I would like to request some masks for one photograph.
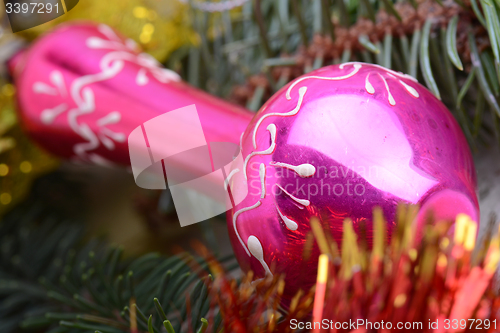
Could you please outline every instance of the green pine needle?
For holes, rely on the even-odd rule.
[[[175,331],[170,322],[171,321],[165,320],[163,323],[164,326],[167,332],[168,333],[175,333]]]
[[[450,59],[455,66],[457,68],[461,71],[463,71],[463,67],[462,63],[458,54],[457,47],[456,37],[457,31],[458,16],[456,15],[449,21],[448,28],[446,34],[446,40],[447,52]]]
[[[80,225],[70,225],[63,219],[56,223],[38,223],[41,214],[32,209],[20,215],[24,208],[20,206],[20,210],[14,210],[12,219],[8,215],[0,224],[0,243],[5,244],[0,251],[0,308],[16,309],[16,317],[9,317],[9,311],[0,311],[0,327],[2,333],[12,333],[18,328],[51,332],[85,332],[120,333],[129,332],[131,316],[128,304],[134,299],[132,306],[137,318],[137,324],[141,331],[160,333],[165,325],[169,330],[173,325],[180,327],[187,322],[196,323],[194,330],[204,326],[204,318],[211,309],[205,305],[211,303],[208,287],[213,281],[204,260],[186,255],[165,258],[156,254],[147,254],[132,261],[121,258],[122,248],[108,248],[96,240],[80,245],[81,239],[69,235],[82,234]],[[22,265],[23,269],[17,270],[12,269],[12,264],[21,265],[23,256],[32,257],[43,253],[40,262],[58,261],[59,265]],[[176,312],[184,306],[186,297],[190,299],[192,306],[189,315],[186,310],[181,317]],[[186,263],[190,260],[196,261],[200,271],[193,272],[191,267]],[[12,263],[11,257],[20,257]],[[55,245],[56,250],[46,251]],[[57,235],[58,242],[50,235]],[[225,262],[232,257],[221,259]]]
[[[378,48],[370,41],[366,35],[360,35],[359,39],[357,40],[359,41],[361,45],[363,45],[366,49],[375,54],[379,54],[380,52],[379,48]]]
[[[420,46],[420,64],[422,68],[422,73],[424,77],[426,83],[428,87],[435,96],[439,99],[441,99],[440,93],[436,82],[434,78],[433,71],[431,67],[429,55],[429,44],[430,32],[432,24],[432,19],[427,19],[423,29],[422,40]]]
[[[471,60],[473,65],[476,69],[478,78],[479,85],[488,103],[494,111],[500,118],[500,107],[493,93],[488,84],[481,61],[479,55],[477,48],[475,39],[472,33],[469,32],[468,36],[471,53]]]

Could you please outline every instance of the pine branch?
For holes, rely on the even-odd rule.
[[[95,239],[83,242],[83,229],[81,224],[69,221],[45,203],[30,199],[4,216],[0,224],[0,332],[5,333],[44,328],[54,332],[82,332],[90,330],[106,333],[129,332],[134,326],[141,332],[153,331],[157,333],[162,331],[161,327],[171,325],[176,333],[189,322],[194,333],[207,325],[206,318],[210,307],[209,290],[212,284],[207,261],[187,253],[166,258],[153,252],[134,259],[122,258],[122,249],[110,247],[103,241]],[[212,320],[210,327],[213,332],[218,331]],[[190,307],[186,306],[186,298],[191,300]],[[233,257],[222,259],[225,263]],[[51,191],[46,188],[45,194]]]

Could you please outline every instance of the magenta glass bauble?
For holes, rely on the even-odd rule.
[[[337,242],[341,242],[343,220],[348,217],[352,218],[355,231],[364,228],[369,242],[372,232],[371,219],[374,206],[381,207],[390,226],[394,223],[396,209],[398,202],[418,204],[422,207],[415,223],[420,225],[431,210],[438,219],[454,219],[458,213],[467,213],[476,222],[479,217],[475,172],[470,151],[459,126],[451,114],[437,98],[410,76],[395,72],[379,66],[361,63],[347,63],[339,66],[329,66],[297,78],[274,95],[254,117],[241,139],[244,164],[235,166],[231,175],[232,191],[248,189],[247,197],[228,213],[228,228],[234,250],[243,271],[254,270],[256,280],[270,274],[284,273],[286,281],[285,298],[289,300],[300,288],[308,289],[315,283],[318,252],[316,245],[309,260],[303,260],[303,250],[312,216],[318,217]]]

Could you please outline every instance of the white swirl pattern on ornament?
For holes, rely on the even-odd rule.
[[[240,214],[250,210],[258,207],[261,205],[261,201],[257,201],[254,205],[247,207],[241,209],[234,213],[233,218],[233,227],[238,238],[242,246],[245,250],[248,255],[250,256],[250,253],[242,240],[241,236],[240,235],[236,226],[237,219]]]
[[[352,63],[354,68],[354,70],[350,73],[343,76],[336,77],[332,77],[310,76],[306,76],[296,80],[293,84],[291,84],[286,93],[286,100],[291,100],[290,93],[294,86],[301,82],[301,81],[309,79],[316,79],[333,81],[342,80],[349,78],[355,75],[359,70],[362,66],[361,64],[357,63]],[[346,64],[352,64],[350,63],[340,64],[340,66],[341,70]]]
[[[409,93],[416,98],[419,98],[419,95],[417,91],[412,87],[407,84],[401,80],[396,78],[393,74],[389,73],[387,73],[388,76],[394,79],[398,80],[398,81],[407,91]]]
[[[400,73],[395,72],[384,68],[380,66],[375,66],[382,69],[388,72],[387,76],[396,80],[402,85],[409,94],[416,98],[419,98],[419,95],[415,88],[412,87],[396,77],[396,75],[416,82],[416,80],[411,76]],[[393,97],[391,93],[386,79],[379,73],[376,74],[381,78],[384,83],[386,90],[388,94],[388,100],[390,105],[395,106],[396,102]],[[374,94],[375,90],[373,86],[369,80],[370,73],[368,73],[365,80],[365,87],[366,91],[370,94]]]
[[[401,80],[397,78],[392,74],[391,73],[387,73],[388,76],[396,80],[404,87],[406,91],[414,97],[419,99],[419,95],[415,88],[412,87],[407,84]],[[385,86],[386,90],[388,94],[388,100],[390,105],[394,106],[396,105],[396,101],[394,100],[393,96],[390,91],[387,81],[380,73],[376,73],[382,80]],[[369,81],[370,73],[366,75],[365,83],[365,87],[366,91],[370,94],[374,94],[375,90],[373,86]]]
[[[276,146],[276,126],[275,124],[271,124],[267,126],[267,130],[270,132],[271,138],[271,144],[269,148],[263,151],[255,151],[249,154],[246,158],[244,162],[244,167],[243,165],[245,179],[247,179],[247,166],[249,161],[253,156],[260,155],[265,155],[273,153]]]
[[[375,92],[375,90],[373,86],[369,81],[370,73],[366,75],[365,82],[365,90],[370,94],[374,94]]]
[[[48,125],[54,122],[54,121],[57,117],[58,116],[66,111],[67,111],[68,107],[66,103],[63,103],[53,108],[45,109],[41,112],[40,118],[41,120],[44,124]]]
[[[278,184],[276,184],[283,192],[284,193],[288,196],[294,201],[300,204],[305,206],[309,206],[310,205],[310,201],[305,199],[301,199],[294,196],[287,191],[281,186]]]
[[[336,77],[332,77],[310,76],[303,77],[295,81],[287,90],[286,95],[286,99],[291,100],[290,93],[294,86],[300,82],[307,79],[315,79],[336,81],[339,80],[343,80],[351,77],[358,73],[361,68],[363,67],[363,63],[351,62],[340,64],[339,68],[342,69],[347,65],[353,65],[354,69],[352,72],[343,76]],[[415,89],[396,77],[407,79],[415,82],[419,82],[416,79],[409,75],[401,73],[382,67],[382,66],[370,64],[370,66],[378,68],[386,71],[388,76],[392,78],[397,79],[400,84],[406,89],[408,93],[417,98],[419,97],[419,93]],[[388,94],[388,101],[393,107],[396,103],[391,93],[390,93],[388,85],[385,79],[379,74],[384,83]],[[369,78],[370,73],[368,73],[365,82],[365,88],[368,93],[373,94],[375,90],[369,81],[368,76]],[[254,148],[255,146],[255,139],[254,141]]]
[[[390,91],[387,81],[382,75],[378,73],[378,75],[382,80],[385,86],[388,96],[388,101],[391,106],[395,106],[396,105],[396,101],[395,101],[393,96]]]
[[[264,199],[266,193],[265,182],[265,177],[266,173],[265,164],[263,163],[261,163],[259,167],[259,173],[261,185],[261,199]]]
[[[247,243],[249,250],[252,254],[262,265],[266,273],[266,276],[271,275],[269,276],[273,276],[267,264],[264,259],[263,250],[262,245],[258,238],[252,235],[248,239]]]
[[[376,64],[370,64],[369,63],[370,67],[374,67],[385,71],[389,74],[387,75],[393,75],[402,78],[410,80],[414,82],[418,82],[418,80],[412,76],[410,75],[395,71]],[[363,63],[351,62],[346,62],[348,63],[344,63],[339,66],[342,69],[345,65],[356,64],[363,65]]]
[[[255,150],[257,148],[256,143],[256,133],[260,125],[265,118],[272,116],[280,116],[284,117],[289,116],[293,116],[297,114],[300,109],[301,106],[303,101],[303,98],[307,90],[307,87],[301,87],[299,90],[299,98],[296,107],[292,110],[286,113],[270,113],[261,117],[256,124],[254,128],[252,141],[253,139],[253,146]]]
[[[310,177],[314,175],[316,171],[315,167],[312,165],[307,163],[301,164],[296,166],[285,163],[272,161],[269,165],[274,166],[286,168],[292,170],[298,174],[301,178],[305,178]]]
[[[279,208],[277,204],[275,203],[276,208],[280,216],[286,225],[288,229],[292,230],[293,231],[297,230],[298,226],[298,224],[294,221],[288,218],[287,216],[283,215]]]
[[[80,160],[88,160],[97,164],[106,165],[113,164],[103,157],[89,152],[98,148],[101,142],[108,150],[113,150],[116,142],[125,142],[126,138],[124,133],[115,133],[105,126],[119,123],[122,115],[116,110],[96,121],[100,132],[94,133],[86,123],[77,121],[80,116],[91,113],[95,111],[95,104],[94,91],[88,86],[94,83],[111,79],[117,75],[124,68],[124,61],[134,62],[141,66],[136,77],[136,84],[140,86],[149,83],[148,72],[159,81],[163,83],[174,81],[180,81],[180,77],[173,71],[164,68],[152,57],[146,53],[136,54],[137,44],[129,38],[124,42],[108,25],[100,24],[97,29],[106,39],[95,36],[89,37],[86,41],[86,46],[93,49],[107,49],[112,50],[103,57],[100,62],[101,72],[82,76],[73,81],[69,90],[72,98],[77,107],[70,110],[65,102],[52,108],[43,110],[40,115],[40,119],[44,124],[49,125],[53,123],[59,115],[68,110],[67,120],[71,129],[87,142],[75,144],[73,151]],[[50,73],[49,80],[54,87],[43,82],[35,82],[32,89],[36,93],[57,96],[66,97],[67,91],[63,76],[60,71],[55,70]]]

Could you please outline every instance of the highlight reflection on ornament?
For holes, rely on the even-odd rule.
[[[257,279],[275,273],[284,273],[286,277],[285,297],[289,300],[299,288],[307,289],[314,284],[319,250],[315,247],[309,261],[302,257],[307,233],[311,230],[309,220],[317,216],[338,243],[342,239],[342,221],[348,217],[353,219],[353,226],[357,233],[364,233],[370,243],[372,235],[372,209],[380,205],[391,226],[394,222],[397,203],[418,204],[422,207],[416,222],[420,227],[429,211],[433,211],[437,219],[454,219],[458,213],[467,213],[477,222],[479,216],[477,199],[475,193],[476,181],[472,158],[466,142],[457,123],[446,107],[412,77],[374,65],[358,63],[346,63],[339,66],[328,66],[298,78],[275,94],[259,111],[242,136],[243,165],[234,167],[243,171],[235,174],[231,179],[236,188],[248,188],[249,196],[228,214],[228,226],[234,250],[242,268],[255,271]]]

